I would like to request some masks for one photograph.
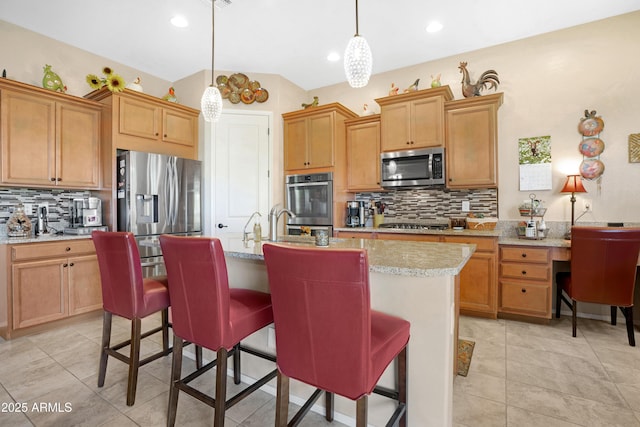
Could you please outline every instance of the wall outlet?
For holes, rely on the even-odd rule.
[[[462,209],[460,209],[464,212],[469,212],[470,210],[470,201],[466,200],[468,201],[462,201]]]
[[[28,216],[32,215],[33,213],[33,205],[30,203],[25,203],[23,206],[25,214]]]
[[[270,349],[275,349],[276,347],[275,330],[272,326],[267,329],[268,333],[267,340],[267,347]]]
[[[588,199],[583,199],[583,207],[585,212],[593,212],[592,200]]]

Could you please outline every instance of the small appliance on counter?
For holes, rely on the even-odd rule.
[[[48,227],[47,208],[46,206],[42,206],[37,208],[37,219],[35,233],[36,236],[43,235],[48,233]]]
[[[100,199],[95,197],[89,197],[87,198],[75,198],[70,201],[69,210],[69,227],[65,228],[64,233],[69,234],[83,235],[88,234],[95,230],[108,231],[108,227],[102,225],[102,205]]]
[[[365,213],[365,206],[364,202],[358,201],[348,201],[346,207],[346,227],[364,227],[366,222]]]

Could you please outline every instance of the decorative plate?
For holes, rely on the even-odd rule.
[[[228,97],[229,101],[233,104],[238,104],[240,101],[240,94],[236,92],[231,92]]]
[[[586,138],[580,143],[579,148],[580,153],[589,158],[599,156],[603,152],[605,148],[605,144],[601,139],[597,138]]]
[[[605,169],[604,163],[602,161],[595,159],[586,159],[581,162],[579,169],[580,173],[584,178],[589,180],[598,178],[602,175]]]
[[[249,89],[254,92],[261,87],[261,86],[260,82],[256,81],[250,81],[248,85]]]
[[[243,90],[240,94],[241,101],[246,104],[250,104],[254,102],[255,98],[255,94],[253,93],[251,89],[248,88]]]
[[[599,134],[603,130],[604,124],[603,120],[599,117],[590,117],[582,119],[578,127],[581,134],[585,136],[593,136]]]
[[[223,99],[228,99],[231,92],[231,89],[225,84],[219,84],[218,87],[219,90]]]
[[[219,75],[216,79],[216,84],[219,85],[226,85],[228,81],[228,77],[225,75]]]
[[[232,74],[229,78],[229,83],[232,88],[243,89],[245,89],[249,87],[249,79],[245,74],[239,73],[234,73],[236,74]]]
[[[266,102],[269,97],[269,94],[267,90],[263,88],[259,88],[254,92],[255,94],[255,100],[260,103]]]

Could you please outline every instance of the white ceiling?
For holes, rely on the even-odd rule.
[[[373,55],[373,74],[379,73],[617,15],[640,9],[640,0],[539,0],[533,1],[511,0],[360,0],[359,5],[359,32],[370,44]],[[211,17],[210,0],[112,0],[101,2],[81,0],[0,0],[0,19],[17,25],[173,82],[211,66]],[[235,72],[279,74],[306,90],[317,88],[346,81],[341,60],[330,64],[325,57],[334,50],[342,56],[349,39],[355,34],[355,0],[231,0],[232,4],[216,11],[215,69]],[[189,19],[190,27],[183,29],[175,28],[168,22],[177,13]],[[424,28],[432,20],[439,20],[445,28],[437,34],[428,34]]]

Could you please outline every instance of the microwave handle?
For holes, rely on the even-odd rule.
[[[432,153],[427,156],[429,156],[428,165],[428,177],[429,179],[433,178],[433,168],[434,156]]]
[[[318,186],[326,186],[330,183],[327,181],[323,182],[313,182],[303,183],[287,184],[287,187],[299,187]]]

